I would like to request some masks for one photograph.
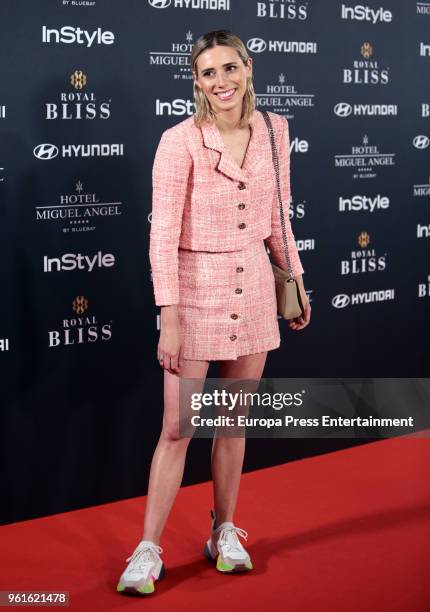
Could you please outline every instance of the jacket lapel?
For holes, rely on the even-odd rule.
[[[241,169],[237,164],[230,152],[223,142],[221,135],[216,125],[212,123],[206,123],[201,126],[204,146],[211,149],[218,151],[220,154],[216,169],[234,180],[242,181],[252,176],[257,170],[262,161],[262,157],[259,153],[259,146],[264,135],[262,132],[262,122],[264,121],[261,115],[258,111],[254,111],[251,122],[252,130],[250,139],[243,164]]]

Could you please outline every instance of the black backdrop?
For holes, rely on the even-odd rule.
[[[227,27],[241,36],[254,60],[254,82],[258,106],[288,116],[291,140],[292,222],[305,271],[304,280],[313,307],[312,324],[302,332],[292,332],[281,320],[282,347],[269,354],[264,377],[418,377],[427,375],[427,315],[429,303],[430,91],[430,8],[415,1],[354,2],[221,0],[99,0],[95,2],[2,0],[0,7],[0,198],[1,264],[0,343],[3,486],[2,522],[11,522],[146,493],[148,471],[162,419],[162,373],[155,358],[159,320],[153,298],[148,254],[153,156],[162,131],[194,112],[189,55],[193,42],[205,31]],[[296,440],[249,440],[245,464],[246,471],[358,443],[365,440]],[[210,479],[210,440],[194,440],[190,446],[184,484]],[[216,364],[211,364],[209,375],[216,375]]]

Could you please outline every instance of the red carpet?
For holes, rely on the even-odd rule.
[[[155,594],[139,599],[121,596],[115,592],[117,580],[141,535],[145,498],[137,498],[2,527],[2,537],[0,590],[69,590],[72,610],[93,612],[113,610],[232,611],[253,610],[301,612],[315,611],[322,612],[430,612],[430,440],[418,435],[380,441],[243,475],[235,523],[249,532],[247,546],[256,568],[247,574],[221,575],[202,555],[210,524],[211,483],[181,488],[161,541],[167,576],[156,584]]]

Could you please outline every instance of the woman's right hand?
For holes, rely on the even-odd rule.
[[[161,367],[173,374],[178,374],[182,364],[182,357],[181,353],[182,343],[182,335],[176,305],[161,306],[161,326],[160,337],[157,349],[157,357]]]

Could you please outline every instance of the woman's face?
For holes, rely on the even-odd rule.
[[[197,75],[193,73],[196,83],[205,94],[213,110],[217,112],[234,108],[242,105],[242,100],[246,90],[247,77],[252,76],[252,61],[250,57],[245,67],[237,51],[232,47],[218,45],[204,51],[199,55],[196,63]]]

